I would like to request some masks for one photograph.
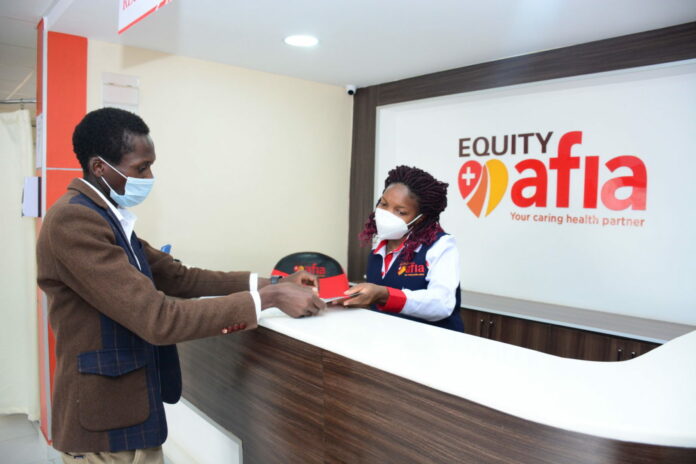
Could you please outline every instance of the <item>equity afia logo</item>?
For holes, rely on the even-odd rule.
[[[489,214],[495,209],[502,199],[506,191],[508,182],[508,172],[503,162],[497,159],[491,159],[483,165],[478,161],[472,160],[465,162],[462,166],[459,173],[459,188],[462,198],[466,199],[472,197],[468,200],[467,205],[472,212],[478,217],[480,217],[485,202],[487,205],[485,215]]]
[[[541,159],[525,157],[514,165],[511,171],[498,157],[508,154],[529,154],[532,136],[536,136],[541,153],[545,153],[553,132],[548,132],[545,137],[538,133],[505,135],[502,142],[494,137],[463,138],[459,140],[459,157],[467,157],[473,155],[479,157],[496,156],[486,161],[470,160],[463,163],[458,174],[458,185],[461,196],[473,214],[478,217],[490,215],[507,195],[509,185],[509,199],[515,206],[523,208],[534,207],[546,208],[551,201],[556,208],[581,207],[587,209],[597,209],[600,204],[610,210],[645,210],[647,199],[647,171],[644,163],[638,156],[622,155],[614,157],[605,162],[598,156],[572,156],[571,147],[582,143],[583,131],[572,131],[562,135],[558,143],[556,156],[548,158],[548,167]],[[582,198],[570,198],[571,176],[581,176],[583,188]],[[600,169],[608,170],[610,174],[620,170],[617,176],[607,180],[599,187]],[[556,192],[549,192],[548,178],[555,170]],[[526,136],[522,143],[519,136]]]
[[[300,264],[293,266],[293,271],[296,272],[303,270],[308,272],[321,277],[326,275],[326,266],[320,266],[315,263],[309,264],[304,264],[306,265]]]
[[[421,277],[425,275],[426,271],[425,265],[420,265],[413,262],[409,262],[405,263],[402,263],[399,268],[397,272],[398,276],[403,276],[410,277],[414,276]]]

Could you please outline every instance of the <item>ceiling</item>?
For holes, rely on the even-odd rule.
[[[36,59],[36,28],[37,21],[51,4],[51,0],[26,0],[20,1],[0,0],[0,100],[10,99],[33,99],[36,95],[36,81],[35,77]],[[20,108],[20,105],[0,105],[0,111],[13,111]],[[33,112],[35,105],[25,105]]]
[[[366,86],[473,64],[679,24],[696,20],[696,0],[306,0],[174,0],[121,35],[117,35],[118,0],[0,0],[0,98],[35,98],[36,25],[42,16],[51,13],[53,20],[51,30],[84,36],[91,39],[145,48],[330,84]],[[309,49],[289,47],[283,43],[284,36],[305,32],[319,37],[319,46]]]

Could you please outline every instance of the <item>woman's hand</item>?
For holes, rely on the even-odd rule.
[[[343,301],[342,300],[342,305],[348,307],[360,307],[365,308],[373,304],[383,304],[387,301],[389,294],[387,287],[368,283],[361,283],[352,287],[344,293],[347,295],[356,295]]]
[[[318,288],[318,280],[317,276],[306,271],[301,270],[287,276],[280,280],[285,283],[285,282],[292,283],[299,285],[304,285],[313,287]]]

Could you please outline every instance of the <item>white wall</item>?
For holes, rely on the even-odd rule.
[[[242,449],[242,443],[237,437],[214,422],[194,406],[184,399],[175,404],[165,404],[165,408],[168,425],[168,439],[163,445],[163,450],[168,463],[175,464],[216,464],[220,463],[233,464],[239,464],[243,462]]]
[[[346,267],[347,247],[350,146],[352,126],[352,98],[346,95],[343,88],[177,56],[90,40],[88,55],[88,111],[100,107],[102,72],[132,75],[140,78],[140,114],[150,127],[157,154],[155,187],[148,200],[134,209],[139,218],[135,232],[155,246],[172,243],[174,255],[186,264],[221,270],[252,270],[267,276],[279,258],[293,252],[310,250],[323,252],[334,257]]]
[[[31,421],[39,418],[39,387],[36,293],[35,218],[21,216],[24,177],[34,175],[34,154],[29,110],[0,114],[0,214],[3,223],[0,229],[0,242],[2,246],[2,259],[0,266],[0,297],[2,302],[0,312],[0,414],[25,413]]]

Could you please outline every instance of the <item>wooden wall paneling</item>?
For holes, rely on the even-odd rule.
[[[251,332],[242,332],[179,344],[183,378],[183,396],[215,421],[241,439],[245,463],[323,463],[323,385],[320,349],[265,329],[259,329]]]
[[[379,89],[373,87],[359,89],[354,96],[354,110],[350,182],[349,225],[348,246],[348,279],[354,282],[364,281],[367,263],[367,258],[370,248],[362,245],[358,239],[358,235],[362,230],[365,222],[373,209],[374,187],[376,120],[376,109]]]
[[[379,85],[380,105],[389,104],[518,84],[622,69],[688,59],[696,57],[696,22],[596,41],[562,48],[449,70]]]

